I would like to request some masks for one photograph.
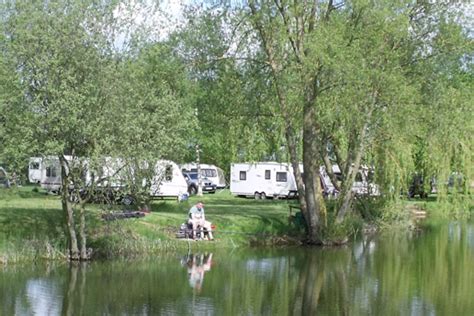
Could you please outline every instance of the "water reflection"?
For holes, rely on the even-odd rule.
[[[68,283],[67,290],[64,294],[63,303],[63,309],[61,314],[69,316],[74,315],[84,315],[83,308],[85,302],[86,280],[87,275],[86,270],[88,264],[84,262],[80,263],[73,262],[70,266],[68,276]]]
[[[38,315],[58,315],[62,308],[61,290],[56,283],[44,278],[33,278],[35,279],[28,280],[26,284],[25,304],[22,304],[21,297],[17,297],[17,301],[16,305],[19,306],[18,314],[23,315],[27,315],[31,314]],[[51,296],[56,299],[51,300]]]
[[[73,265],[0,267],[0,315],[190,315],[194,314],[221,315],[391,315],[470,315],[474,309],[474,248],[474,226],[465,222],[428,226],[424,232],[415,236],[398,234],[367,238],[346,247],[327,249],[315,248],[279,249],[244,249],[231,252],[197,253],[184,256],[177,254],[165,255],[146,262],[132,262],[122,261]]]
[[[193,288],[199,292],[201,291],[204,279],[205,272],[211,271],[212,259],[213,253],[200,253],[198,254],[189,254],[184,257],[181,261],[182,265],[188,268],[187,269],[189,281],[189,285]]]

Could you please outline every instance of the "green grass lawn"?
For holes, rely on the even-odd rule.
[[[233,247],[254,244],[269,244],[282,243],[304,237],[302,229],[289,222],[289,204],[297,204],[297,200],[257,200],[234,197],[226,189],[213,194],[206,194],[201,198],[194,196],[187,201],[179,203],[174,200],[153,200],[151,212],[144,217],[111,221],[104,221],[101,216],[108,212],[125,210],[123,205],[115,205],[91,204],[87,206],[87,216],[88,246],[94,249],[97,256],[110,258],[117,257],[144,256],[170,249],[193,247],[198,248]],[[60,196],[50,195],[35,186],[26,186],[21,188],[0,189],[0,263],[4,261],[18,261],[41,257],[50,258],[64,258],[67,245],[65,215],[61,208]],[[469,214],[473,212],[472,199],[468,199],[467,212],[461,213],[456,210],[467,208],[458,206],[447,200],[447,211],[442,211],[442,204],[431,197],[425,200],[400,201],[399,205],[394,205],[393,212],[381,209],[377,204],[368,205],[375,217],[382,218],[384,226],[391,226],[391,222],[401,219],[407,219],[407,212],[402,212],[413,206],[426,210],[431,214],[437,213],[446,214]],[[216,242],[192,242],[176,238],[176,233],[182,223],[186,221],[189,208],[200,200],[205,203],[206,218],[216,226],[215,234]]]
[[[124,206],[118,205],[110,206],[98,204],[91,204],[87,206],[88,235],[90,246],[105,257],[121,256],[130,253],[140,255],[146,252],[153,252],[167,248],[188,247],[188,243],[182,240],[177,240],[175,235],[181,223],[186,221],[189,208],[200,200],[205,203],[206,218],[216,226],[215,236],[217,242],[193,242],[191,247],[234,247],[256,242],[264,243],[265,240],[290,233],[294,235],[301,231],[288,222],[289,204],[297,201],[275,200],[257,200],[234,197],[226,190],[222,190],[212,194],[206,194],[202,197],[193,196],[187,201],[179,203],[174,200],[153,200],[151,212],[144,217],[111,221],[104,221],[101,216],[107,212],[124,210]],[[21,257],[30,256],[33,252],[37,257],[42,251],[36,248],[54,248],[59,254],[66,249],[65,222],[59,196],[50,195],[34,186],[26,186],[21,188],[0,189],[0,257],[16,255]]]

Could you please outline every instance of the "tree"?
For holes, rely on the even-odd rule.
[[[297,181],[301,208],[308,224],[308,236],[311,243],[321,242],[320,230],[325,212],[325,203],[321,197],[321,189],[319,185],[319,166],[323,163],[340,193],[337,209],[336,223],[341,224],[352,208],[354,197],[352,186],[361,164],[373,165],[382,173],[384,169],[387,151],[382,149],[392,139],[398,139],[397,149],[412,143],[403,131],[407,127],[406,114],[416,122],[419,117],[416,108],[421,96],[418,89],[420,77],[411,76],[412,65],[431,59],[429,50],[436,46],[436,34],[442,38],[443,23],[431,17],[443,17],[450,9],[446,3],[439,4],[381,1],[362,1],[294,3],[285,1],[263,2],[250,1],[243,13],[249,16],[248,25],[259,42],[268,66],[271,71],[268,78],[272,83],[279,101],[278,110],[282,117],[289,154]],[[332,170],[332,164],[338,164],[342,174],[342,182],[340,186]],[[302,146],[304,178],[299,171],[298,146]]]
[[[248,61],[241,50],[250,48],[251,43],[240,43],[238,49],[234,48],[236,35],[232,31],[239,18],[235,13],[224,8],[212,10],[191,9],[187,11],[186,24],[172,36],[174,50],[182,59],[188,70],[189,77],[196,83],[194,87],[194,101],[198,122],[193,137],[193,145],[197,143],[202,151],[201,160],[206,162],[213,163],[226,169],[233,161],[255,161],[281,158],[282,134],[278,116],[272,110],[275,99],[271,86],[266,79],[267,70],[262,63],[257,65]],[[191,161],[196,159],[194,146],[190,146],[186,160]],[[238,56],[234,55],[236,49]]]
[[[2,47],[3,54],[15,70],[17,90],[7,91],[19,101],[9,107],[5,113],[11,134],[10,148],[17,150],[26,158],[32,153],[56,156],[60,161],[62,178],[61,199],[68,229],[69,257],[73,260],[88,260],[85,208],[93,193],[102,188],[108,179],[100,177],[106,158],[124,159],[128,165],[145,161],[155,161],[167,155],[179,155],[179,148],[186,140],[187,125],[182,118],[187,119],[185,104],[172,86],[172,70],[168,68],[167,73],[160,73],[151,63],[164,67],[170,59],[160,61],[161,56],[148,53],[121,56],[113,47],[114,38],[109,37],[109,31],[117,26],[113,15],[115,2],[76,1],[20,2],[13,1],[5,3],[3,35],[6,39]],[[24,124],[14,124],[20,120]]]

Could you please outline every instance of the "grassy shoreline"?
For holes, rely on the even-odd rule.
[[[217,240],[213,242],[198,242],[176,239],[175,235],[180,226],[186,219],[189,208],[198,201],[198,197],[192,197],[187,201],[178,203],[174,200],[153,200],[151,212],[144,217],[110,221],[102,221],[102,215],[108,212],[125,210],[125,206],[117,205],[110,206],[97,204],[88,205],[87,211],[88,231],[88,246],[94,249],[96,257],[107,258],[124,257],[143,257],[169,250],[193,248],[198,249],[231,248],[245,246],[255,240],[269,239],[288,234],[297,235],[297,229],[288,222],[289,204],[296,201],[257,201],[249,199],[242,199],[231,196],[227,189],[214,194],[204,195],[201,199],[206,205],[206,217],[217,226],[215,234]],[[0,263],[42,259],[63,259],[67,248],[63,214],[59,196],[49,195],[33,186],[24,187],[0,190]]]
[[[289,221],[290,209],[289,205],[296,205],[296,200],[255,200],[232,197],[227,189],[201,198],[192,197],[187,201],[179,203],[172,200],[163,201],[159,200],[153,202],[151,212],[144,217],[110,221],[104,221],[101,216],[107,212],[124,210],[123,206],[117,205],[111,206],[95,204],[89,206],[87,215],[89,247],[94,248],[94,258],[145,257],[168,251],[173,251],[191,248],[195,250],[210,250],[218,248],[232,248],[253,245],[281,245],[298,244],[303,237],[303,230]],[[59,196],[49,195],[33,186],[24,187],[0,190],[0,263],[41,260],[64,260],[67,247],[64,223]],[[199,242],[176,239],[175,235],[179,227],[186,219],[188,210],[198,199],[205,202],[207,219],[216,225],[215,242]],[[408,225],[409,217],[408,211],[400,213],[400,204],[394,212],[393,218],[383,219],[378,218],[375,222],[397,222],[402,226]],[[439,206],[435,199],[424,201],[401,201],[405,205],[410,204],[434,212]],[[350,223],[355,235],[361,228],[363,223],[359,221]]]

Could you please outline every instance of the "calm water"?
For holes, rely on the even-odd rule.
[[[258,315],[437,315],[474,315],[474,224],[452,223],[439,226],[429,226],[424,232],[414,236],[394,235],[368,239],[343,248],[327,249],[243,250],[210,253],[180,253],[146,262],[115,262],[70,266],[66,264],[3,267],[0,273],[0,315]]]

